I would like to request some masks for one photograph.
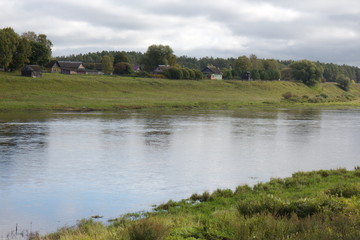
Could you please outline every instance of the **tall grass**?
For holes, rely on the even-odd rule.
[[[135,218],[131,215],[126,215],[106,225],[90,220],[83,220],[75,227],[61,229],[56,233],[45,236],[33,235],[33,239],[124,239],[128,240],[143,239],[162,239],[177,240],[185,239],[189,240],[200,239],[227,239],[231,240],[248,239],[360,239],[360,205],[359,186],[360,178],[358,166],[353,172],[345,169],[325,170],[293,173],[292,177],[281,179],[275,178],[266,183],[260,183],[252,187],[246,185],[237,187],[234,191],[227,189],[218,189],[212,193],[194,194],[189,198],[178,202],[170,201],[157,207],[156,210]]]

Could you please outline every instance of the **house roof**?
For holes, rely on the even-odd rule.
[[[213,66],[208,66],[202,70],[202,72],[209,73],[209,72],[215,74],[222,74],[221,72],[217,67]]]
[[[27,65],[25,66],[24,66],[23,70],[28,71],[35,71],[40,72],[42,71],[40,66],[38,65]]]
[[[172,67],[169,66],[171,65],[160,65],[153,71],[156,72],[163,72]]]
[[[46,66],[46,68],[51,68],[55,66],[53,65],[58,65],[56,66],[60,67],[59,62],[57,60],[53,60],[49,62]]]
[[[59,64],[61,68],[72,69],[78,69],[82,64],[82,62],[78,62],[64,61],[58,61]]]

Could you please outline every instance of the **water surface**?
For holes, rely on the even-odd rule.
[[[218,188],[234,188],[238,185],[255,183],[268,180],[272,177],[285,177],[296,171],[302,171],[343,167],[350,169],[360,164],[358,157],[360,153],[360,110],[288,110],[284,109],[275,111],[253,110],[189,112],[173,112],[167,113],[153,112],[97,113],[0,113],[0,238],[16,228],[45,232],[55,231],[58,227],[74,225],[79,219],[97,215],[104,216],[104,219],[114,218],[124,213],[151,209],[151,205],[189,197],[194,192],[212,191]]]

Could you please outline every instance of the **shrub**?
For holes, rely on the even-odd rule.
[[[114,74],[132,74],[134,72],[131,64],[130,64],[126,62],[118,62],[120,63],[116,63],[114,67]]]
[[[182,79],[190,79],[190,71],[189,73],[188,69],[184,68],[181,69],[182,73]]]
[[[160,74],[148,74],[148,77],[153,78],[163,79],[166,77],[164,75]]]
[[[349,91],[351,83],[351,82],[350,78],[342,74],[341,74],[337,76],[336,81],[338,86],[345,91]]]
[[[146,219],[142,219],[135,222],[127,228],[130,240],[160,240],[165,239],[168,234],[169,229],[165,226],[166,225],[158,220],[147,218]]]
[[[252,188],[247,185],[241,185],[243,186],[238,186],[235,190],[234,194],[236,195],[245,193],[253,191],[252,190]]]
[[[194,70],[195,74],[195,78],[196,80],[200,80],[204,78],[203,73],[199,70]]]
[[[287,93],[282,94],[282,97],[286,100],[288,100],[292,98],[293,96],[294,95],[290,92],[285,92]]]
[[[193,202],[197,201],[204,202],[208,201],[210,198],[210,193],[208,192],[204,192],[204,193],[200,195],[201,194],[196,194],[196,193],[191,195],[190,200],[194,201]]]
[[[317,199],[299,199],[301,200],[294,201],[287,205],[282,209],[281,210],[282,215],[289,215],[294,212],[297,216],[302,218],[313,215],[321,211],[321,203],[317,201],[315,200]]]
[[[179,206],[178,205],[178,203],[174,201],[170,200],[167,203],[161,204],[154,209],[155,210],[157,211],[162,210],[166,210],[166,211],[173,207]]]
[[[360,194],[360,184],[358,183],[356,184],[341,184],[333,188],[328,189],[326,192],[326,194],[334,196],[338,196],[348,198],[350,198],[354,196],[359,196]]]
[[[271,195],[263,195],[265,196],[261,196],[257,199],[248,199],[240,201],[237,207],[238,211],[241,215],[250,216],[255,214],[266,213],[270,213],[274,215],[276,215],[280,214],[283,210],[286,203],[280,199],[275,197]]]
[[[232,197],[234,193],[233,192],[231,189],[219,189],[215,190],[211,195],[210,198],[211,200],[222,197],[223,198],[227,198]]]
[[[170,79],[182,79],[183,77],[183,71],[179,68],[172,67],[168,69],[164,73],[166,77]]]

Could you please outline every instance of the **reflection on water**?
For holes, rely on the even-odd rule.
[[[151,113],[147,112],[62,114],[0,113],[0,216],[8,216],[0,219],[0,237],[15,228],[17,223],[20,228],[37,230],[43,232],[53,231],[60,226],[75,224],[78,219],[95,215],[101,215],[108,219],[129,211],[150,210],[152,204],[157,204],[172,199],[176,200],[188,197],[195,192],[212,191],[218,188],[233,188],[241,184],[253,184],[259,181],[266,181],[271,177],[285,177],[296,171],[300,171],[343,167],[352,168],[359,164],[357,160],[360,150],[357,145],[360,137],[360,111],[354,110],[332,111],[308,110],[285,110],[267,111],[244,110],[238,111]]]

